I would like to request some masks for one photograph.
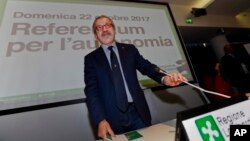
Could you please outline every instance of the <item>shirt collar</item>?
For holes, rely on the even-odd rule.
[[[102,44],[101,46],[105,52],[108,52],[109,51],[108,48],[110,46]],[[113,46],[114,51],[117,50],[117,47],[115,42],[113,42],[111,46]]]

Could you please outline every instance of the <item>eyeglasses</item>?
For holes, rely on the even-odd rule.
[[[96,26],[96,30],[99,31],[103,30],[103,28],[108,29],[112,27],[112,24],[111,23],[107,23],[104,25],[100,25]]]

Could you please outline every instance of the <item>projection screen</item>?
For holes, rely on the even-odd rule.
[[[145,58],[149,60],[168,72],[178,71],[187,77],[189,81],[193,81],[194,77],[187,57],[182,47],[181,41],[172,18],[167,4],[157,4],[111,1],[70,1],[58,1],[6,0],[1,0],[1,7],[0,45],[0,109],[9,109],[54,102],[85,98],[83,90],[84,86],[83,77],[83,69],[84,56],[98,47],[99,43],[94,38],[92,31],[92,23],[95,17],[101,15],[107,15],[113,19],[116,25],[117,35],[117,41],[120,42],[134,44]],[[148,78],[138,73],[140,83],[143,88],[149,88],[157,86],[155,82]]]

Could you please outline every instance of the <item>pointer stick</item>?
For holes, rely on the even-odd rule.
[[[211,91],[206,90],[197,86],[185,81],[181,81],[184,83],[190,86],[200,90],[207,93],[216,95],[227,98],[231,98],[231,96],[226,95],[219,93]],[[172,77],[172,76],[168,74],[168,73],[163,70],[162,70],[159,68],[157,68],[157,71],[166,75]]]

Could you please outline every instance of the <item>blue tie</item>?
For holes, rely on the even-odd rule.
[[[123,112],[125,112],[126,111],[128,107],[128,102],[125,87],[121,72],[119,63],[116,55],[114,51],[113,50],[113,46],[111,46],[107,48],[110,50],[110,58],[112,71],[112,75],[115,89],[116,101],[116,103],[119,109]]]

